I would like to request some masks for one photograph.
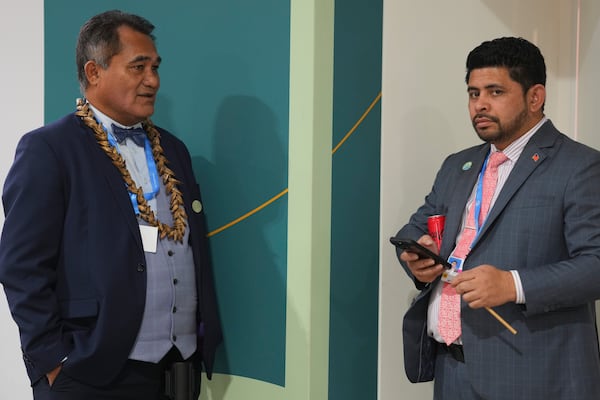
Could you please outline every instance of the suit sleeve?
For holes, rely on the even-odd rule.
[[[34,375],[41,376],[58,365],[69,352],[69,345],[62,339],[57,297],[55,293],[57,260],[59,256],[65,211],[64,185],[61,176],[59,157],[43,139],[42,135],[34,134],[25,135],[18,144],[14,162],[5,181],[3,196],[3,203],[5,214],[5,221],[0,244],[0,280],[4,287],[11,313],[19,329],[24,360],[28,369],[35,371]]]
[[[530,315],[563,309],[591,302],[600,297],[600,153],[580,150],[577,155],[567,158],[572,165],[566,164],[564,169],[570,172],[565,178],[564,190],[556,195],[562,200],[562,231],[566,255],[564,259],[551,263],[518,270],[519,271],[526,298],[526,313]],[[561,231],[555,231],[553,235],[560,235]],[[543,249],[545,243],[538,243]]]

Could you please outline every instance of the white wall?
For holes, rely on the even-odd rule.
[[[483,41],[502,36],[521,36],[537,44],[545,56],[548,73],[546,113],[559,129],[575,138],[576,116],[577,14],[578,0],[478,0],[432,1],[384,0],[381,194],[380,336],[378,398],[382,400],[403,398],[410,399],[431,399],[432,383],[414,385],[409,383],[404,374],[401,329],[403,315],[416,291],[397,261],[394,249],[386,240],[406,223],[430,189],[435,175],[443,159],[450,153],[479,142],[469,122],[465,81],[465,62],[468,52]],[[598,54],[597,49],[587,75],[597,74]],[[600,40],[594,28],[588,35],[595,34],[595,44]],[[581,0],[590,5],[596,0]]]
[[[600,110],[600,81],[599,77],[600,65],[600,3],[596,0],[587,0],[582,1],[581,12],[581,30],[579,50],[579,78],[578,125],[579,139],[583,142],[596,148],[600,148],[600,142],[598,114]]]
[[[22,0],[16,1],[0,0],[0,48],[2,52],[2,61],[0,65],[0,111],[2,126],[2,146],[0,146],[0,184],[2,184],[14,157],[14,151],[18,138],[24,133],[43,124],[43,0]],[[18,331],[10,315],[3,290],[0,297],[0,399],[23,400],[32,398],[31,392],[21,355]],[[4,222],[4,214],[0,212],[0,223]]]

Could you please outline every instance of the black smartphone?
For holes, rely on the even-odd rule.
[[[391,237],[390,242],[399,248],[405,251],[417,254],[421,258],[429,258],[434,260],[437,264],[441,264],[445,268],[452,268],[451,264],[446,260],[441,257],[415,241],[411,239],[406,239]]]

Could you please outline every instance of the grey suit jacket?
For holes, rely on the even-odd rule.
[[[520,275],[526,299],[526,305],[511,303],[495,308],[519,333],[514,336],[483,309],[471,309],[464,302],[461,307],[462,333],[466,364],[473,389],[487,399],[570,399],[591,400],[600,398],[600,360],[596,327],[595,300],[600,298],[600,152],[576,142],[557,131],[548,120],[530,139],[503,188],[464,265],[465,270],[486,263],[505,270],[517,269]],[[427,231],[427,217],[436,214],[446,214],[446,225],[440,254],[447,258],[455,245],[464,209],[489,148],[487,143],[450,155],[444,162],[424,203],[396,236],[417,239]],[[412,382],[433,380],[436,347],[426,333],[427,306],[433,284],[426,285],[416,281],[404,264],[406,271],[421,291],[404,317],[404,345],[406,374]],[[471,162],[471,169],[463,168]]]

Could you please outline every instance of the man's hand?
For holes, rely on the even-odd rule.
[[[426,283],[432,282],[443,272],[443,266],[439,264],[435,264],[434,260],[429,258],[420,260],[418,254],[405,251],[400,254],[400,259],[405,262],[413,275],[419,282]],[[437,246],[433,240],[429,235],[423,235],[417,242],[437,254],[439,253]]]
[[[508,271],[501,270],[491,265],[484,264],[469,270],[461,272],[452,280],[451,284],[462,297],[463,300],[472,308],[495,307],[512,301],[516,301],[516,290],[512,274]]]
[[[50,387],[51,386],[52,386],[56,378],[60,372],[62,368],[62,364],[59,365],[51,371],[46,374],[47,379]]]

